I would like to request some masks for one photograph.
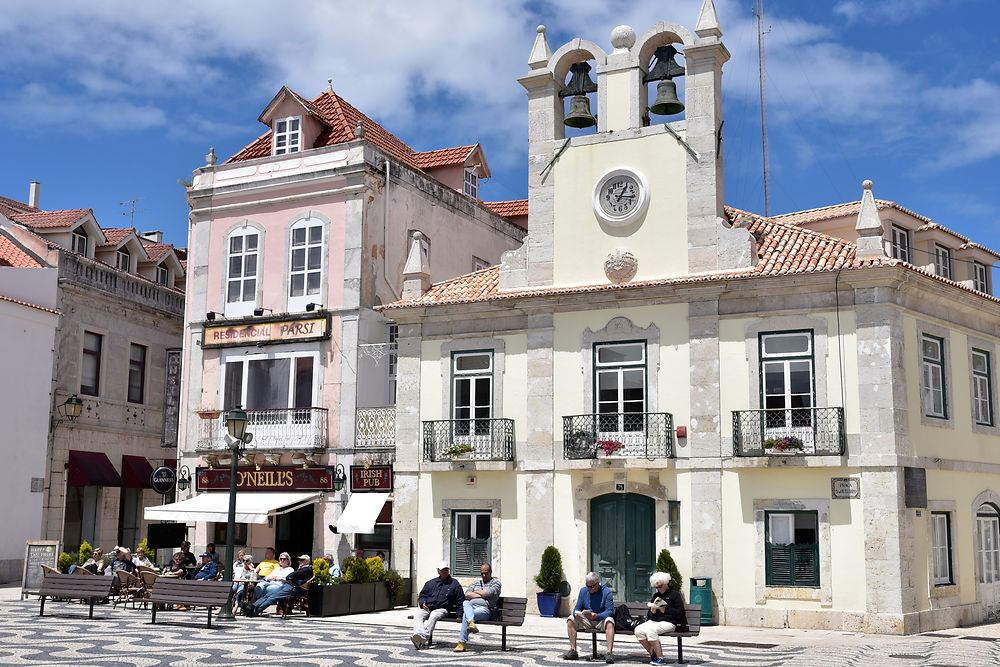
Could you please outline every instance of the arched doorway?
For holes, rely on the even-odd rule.
[[[976,511],[976,528],[977,588],[978,598],[986,611],[988,618],[996,617],[1000,611],[1000,512],[996,506],[991,503],[982,503]]]
[[[613,589],[616,601],[643,601],[648,598],[649,590],[648,578],[655,568],[655,502],[653,498],[637,494],[616,494],[602,495],[591,500],[590,525],[590,569],[600,574],[603,582]]]

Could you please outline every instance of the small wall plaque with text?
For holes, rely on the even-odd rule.
[[[831,479],[831,491],[833,499],[859,499],[861,496],[860,479],[855,477],[837,477]]]

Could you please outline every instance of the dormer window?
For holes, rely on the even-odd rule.
[[[946,247],[939,245],[935,245],[934,253],[935,263],[935,273],[944,278],[951,279],[953,274],[952,269],[952,264],[951,251]]]
[[[169,285],[169,272],[167,268],[163,266],[156,266],[156,282],[162,285],[167,286]]]
[[[464,172],[463,193],[468,196],[474,199],[478,199],[478,177],[473,168],[466,168]]]
[[[991,294],[989,276],[989,268],[984,264],[977,262],[973,262],[973,277],[974,289],[987,294]]]
[[[126,247],[122,247],[116,251],[116,258],[115,267],[118,269],[126,272],[130,270],[130,254]]]
[[[902,228],[894,225],[891,228],[891,245],[892,257],[906,262],[910,262],[910,236],[908,230]]]
[[[73,251],[81,255],[86,256],[88,247],[88,237],[82,226],[73,230],[71,247]]]
[[[301,151],[301,117],[289,117],[276,120],[274,126],[274,154],[279,155]]]

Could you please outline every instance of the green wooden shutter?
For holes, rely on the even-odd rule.
[[[793,560],[793,578],[795,586],[819,586],[819,567],[818,544],[797,544],[792,546]]]
[[[479,573],[479,568],[482,564],[491,562],[490,556],[490,539],[462,538],[453,538],[452,560],[453,566],[453,574],[462,576],[475,575]]]
[[[766,586],[794,586],[793,566],[793,545],[776,545],[766,542],[765,547],[766,569]]]

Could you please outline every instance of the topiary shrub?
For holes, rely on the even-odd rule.
[[[342,565],[342,570],[345,582],[350,583],[367,583],[370,578],[370,570],[367,562],[360,558],[350,557],[345,559]]]
[[[389,595],[393,605],[400,604],[403,590],[403,579],[399,573],[392,568],[385,572],[383,581],[389,592]]]
[[[76,560],[73,555],[65,552],[62,552],[58,558],[57,562],[57,566],[60,572],[64,573],[68,573],[70,567]]]
[[[544,551],[541,560],[539,573],[534,578],[535,582],[543,592],[550,593],[555,593],[559,592],[561,583],[563,579],[563,575],[560,552],[555,546],[549,546]]]
[[[80,546],[79,556],[77,564],[82,565],[92,558],[94,549],[85,539]]]
[[[369,582],[376,582],[383,581],[385,574],[385,569],[383,560],[379,556],[374,556],[365,560],[369,570]]]
[[[656,570],[670,575],[670,580],[667,588],[679,591],[682,589],[683,579],[673,559],[670,554],[668,549],[662,549],[657,559]]]
[[[328,585],[332,583],[329,565],[324,558],[318,558],[314,560],[312,564],[315,582],[320,585]]]

